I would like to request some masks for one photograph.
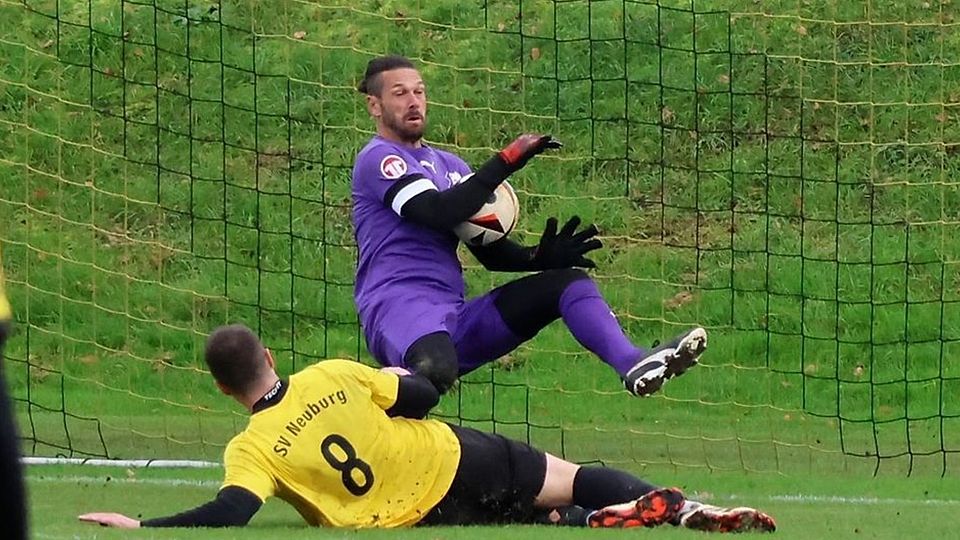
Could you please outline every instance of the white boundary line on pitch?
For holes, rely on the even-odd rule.
[[[807,504],[831,503],[849,505],[892,505],[915,504],[938,506],[960,506],[960,500],[948,499],[917,499],[862,497],[853,497],[822,495],[790,494],[763,496],[746,496],[738,494],[731,494],[723,496],[711,497],[707,499],[730,500],[788,502]],[[219,488],[223,483],[218,480],[196,480],[165,478],[136,478],[109,476],[87,476],[80,475],[62,476],[38,476],[28,475],[28,482],[51,483],[92,483],[115,484],[137,484],[167,486],[186,486],[202,488]]]
[[[50,483],[88,483],[117,484],[138,484],[168,486],[183,486],[209,488],[219,488],[223,483],[218,480],[197,480],[162,478],[135,478],[111,476],[80,476],[76,475],[66,476],[39,476],[27,475],[27,482]]]
[[[732,500],[762,500],[778,502],[791,502],[805,504],[834,503],[848,505],[890,505],[917,504],[937,506],[947,506],[960,505],[960,500],[948,499],[913,499],[866,497],[854,497],[823,495],[789,494],[785,495],[773,495],[756,497],[733,494],[718,498]]]

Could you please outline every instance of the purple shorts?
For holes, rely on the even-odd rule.
[[[498,291],[494,290],[487,294],[460,303],[436,304],[425,298],[407,298],[395,300],[390,307],[382,310],[375,325],[364,329],[369,349],[378,362],[386,366],[404,366],[404,356],[409,347],[419,338],[435,332],[446,332],[451,336],[458,356],[459,374],[463,375],[486,363],[493,361],[518,347],[524,341],[508,329],[494,303]]]

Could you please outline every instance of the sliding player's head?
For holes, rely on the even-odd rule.
[[[425,85],[420,74],[411,61],[404,57],[392,55],[375,58],[368,63],[364,78],[358,86],[358,90],[366,95],[368,111],[377,121],[378,134],[387,139],[411,145],[418,145],[425,131],[427,106]]]
[[[205,362],[218,385],[226,394],[236,397],[241,397],[256,389],[264,379],[275,377],[273,360],[269,352],[251,330],[242,324],[234,324],[217,328],[207,339],[205,350]]]

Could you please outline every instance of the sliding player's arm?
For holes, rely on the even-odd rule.
[[[140,521],[118,513],[90,513],[79,516],[80,520],[117,528],[162,527],[229,527],[246,525],[263,504],[258,497],[246,489],[234,486],[227,486],[219,492],[215,499],[197,507],[174,515]]]
[[[484,246],[468,246],[468,248],[485,268],[492,271],[519,272],[578,267],[591,268],[595,267],[595,263],[585,257],[586,253],[603,247],[601,241],[595,237],[598,233],[596,226],[592,224],[577,233],[581,221],[578,216],[574,216],[557,232],[557,218],[549,218],[542,236],[537,246],[523,246],[505,238]]]
[[[245,526],[263,504],[257,495],[244,488],[236,486],[226,486],[220,491],[215,499],[198,507],[170,516],[145,520],[141,522],[141,526],[146,527],[222,527]]]
[[[408,374],[398,376],[397,398],[394,404],[386,410],[387,415],[393,417],[399,416],[407,418],[418,419],[424,418],[429,411],[439,403],[440,395],[434,384],[428,379],[420,375],[408,372]]]
[[[369,390],[374,403],[386,412],[388,416],[421,419],[435,406],[439,403],[440,395],[436,388],[427,378],[399,367],[389,367],[378,370],[352,360],[329,360],[322,363],[325,369],[332,369],[341,374],[351,377]]]
[[[233,527],[246,525],[260,508],[265,500],[273,494],[277,488],[275,481],[267,472],[254,448],[250,447],[249,441],[239,441],[235,438],[228,445],[224,454],[225,479],[223,487],[213,500],[192,509],[173,515],[140,521],[121,514],[111,513],[90,513],[79,516],[79,520],[97,523],[104,526],[123,528],[156,527]]]

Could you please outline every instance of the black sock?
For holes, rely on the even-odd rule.
[[[539,524],[550,525],[576,527],[587,527],[587,518],[593,511],[574,505],[553,509],[547,509],[539,510],[535,517],[535,523]]]
[[[599,509],[614,504],[622,503],[636,499],[657,487],[623,471],[601,467],[581,467],[576,474],[573,485],[573,501],[576,505],[590,509]]]

